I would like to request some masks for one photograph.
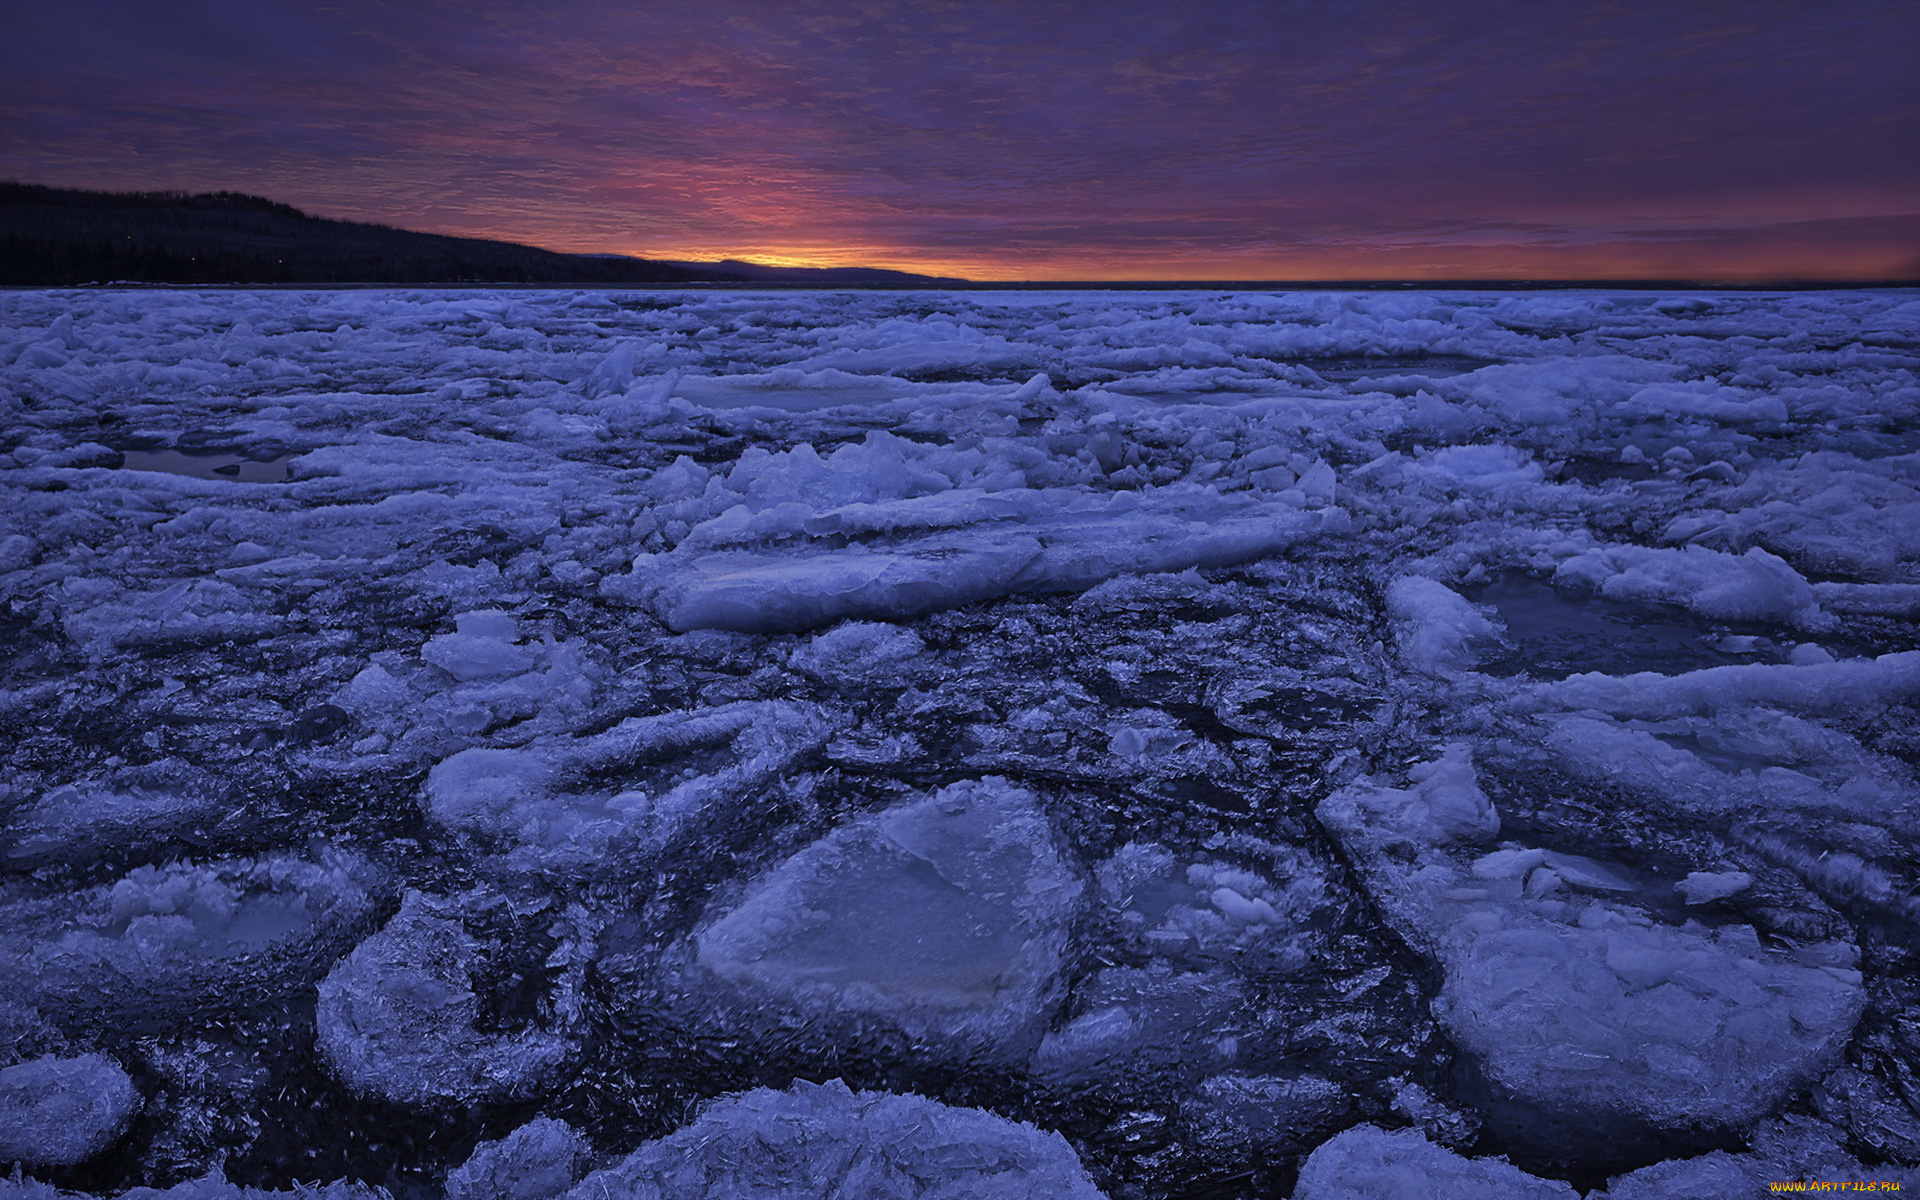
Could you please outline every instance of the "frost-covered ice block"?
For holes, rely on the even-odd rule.
[[[1590,1193],[1589,1200],[1687,1200],[1769,1194],[1771,1182],[1833,1183],[1874,1181],[1904,1186],[1907,1191],[1920,1184],[1920,1169],[1897,1161],[1865,1166],[1847,1149],[1845,1133],[1809,1117],[1787,1115],[1764,1122],[1751,1139],[1752,1149],[1744,1153],[1714,1152],[1698,1157],[1669,1160],[1614,1177],[1605,1189]],[[1882,1187],[1883,1194],[1896,1190]]]
[[[1063,1137],[977,1109],[951,1107],[918,1096],[852,1091],[837,1081],[819,1085],[796,1083],[788,1092],[762,1088],[709,1106],[692,1124],[667,1137],[644,1145],[617,1164],[589,1175],[567,1197],[571,1200],[771,1200],[777,1197],[856,1197],[877,1200],[1103,1200]]]
[[[384,1190],[353,1181],[341,1180],[318,1185],[297,1185],[288,1191],[247,1187],[229,1182],[219,1170],[205,1176],[181,1182],[165,1188],[136,1187],[120,1192],[116,1200],[382,1200],[390,1194]],[[86,1200],[88,1193],[62,1191],[51,1185],[30,1178],[18,1179],[0,1175],[0,1200]]]
[[[67,1166],[81,1163],[101,1151],[122,1134],[142,1103],[128,1075],[114,1061],[96,1053],[71,1058],[41,1057],[0,1069],[0,1163],[19,1162],[29,1166]]]
[[[1438,581],[1419,576],[1400,576],[1389,585],[1386,596],[1388,611],[1395,624],[1399,653],[1406,665],[1429,674],[1441,675],[1470,665],[1472,660],[1471,641],[1496,635],[1499,627],[1471,603]]]
[[[509,870],[568,875],[604,875],[620,868],[624,856],[656,850],[712,806],[751,802],[755,791],[770,784],[793,759],[824,742],[828,725],[812,706],[774,701],[750,701],[628,719],[594,737],[544,740],[513,748],[477,747],[459,751],[432,767],[421,796],[421,807],[435,823],[498,855],[493,862]],[[568,785],[572,773],[621,767],[628,784],[616,791],[578,790]]]
[[[1810,628],[1822,628],[1833,623],[1821,609],[1812,586],[1788,562],[1755,546],[1739,556],[1695,545],[1672,548],[1614,545],[1584,552],[1559,564],[1552,579],[1556,585],[1588,589],[1613,600],[1670,604],[1685,607],[1706,617],[1726,620],[1779,622]]]
[[[142,1028],[162,1026],[179,1017],[198,1018],[302,987],[317,978],[373,911],[384,881],[376,869],[349,854],[328,850],[316,861],[285,855],[137,867],[118,881],[78,893],[0,899],[0,976],[14,981],[15,996],[53,1016]]]
[[[447,1200],[551,1200],[572,1188],[591,1156],[591,1146],[565,1122],[543,1116],[525,1124],[502,1139],[481,1143],[463,1165],[449,1172],[446,1181]]]
[[[534,665],[534,655],[530,650],[514,644],[519,640],[518,622],[501,610],[477,610],[456,616],[456,632],[433,637],[422,648],[422,657],[447,671],[461,682],[523,674]]]
[[[481,941],[465,928],[460,905],[411,891],[389,923],[338,963],[319,986],[316,1018],[318,1050],[334,1072],[356,1090],[406,1105],[525,1097],[544,1087],[572,1060],[579,1047],[580,991],[586,959],[577,922],[565,916],[549,931],[560,944],[540,965],[556,976],[533,1014],[522,1014],[519,1029],[482,1032],[483,1002],[473,989],[487,959],[510,949]]]
[[[1318,1147],[1302,1165],[1292,1200],[1434,1200],[1480,1196],[1512,1197],[1516,1200],[1577,1200],[1578,1194],[1568,1183],[1536,1177],[1499,1158],[1467,1158],[1430,1142],[1416,1130],[1385,1131],[1370,1125],[1355,1126]]]
[[[1773,815],[1794,809],[1910,829],[1918,819],[1908,769],[1895,758],[1866,748],[1831,717],[1849,715],[1868,705],[1901,705],[1920,695],[1920,652],[1903,652],[1872,659],[1717,667],[1671,676],[1640,674],[1621,677],[1585,674],[1531,688],[1524,702],[1538,709],[1543,741],[1561,765],[1577,774],[1639,789],[1667,806],[1711,816],[1750,812]],[[1882,898],[1898,909],[1907,906],[1890,896]]]
[[[208,773],[175,759],[101,777],[50,787],[0,821],[0,858],[28,867],[46,861],[78,862],[92,860],[107,850],[162,839],[196,826],[217,824],[230,808],[226,787]]]
[[[1083,887],[1054,849],[1054,837],[1033,796],[997,777],[955,784],[934,795],[855,820],[799,852],[752,885],[738,903],[704,924],[695,936],[695,961],[716,982],[748,1000],[790,1005],[825,1025],[881,1024],[904,1031],[934,1051],[1019,1061],[1060,993],[1058,976]]]
[[[1560,681],[1534,685],[1530,692],[1540,702],[1574,710],[1590,709],[1618,716],[1657,719],[1716,713],[1744,705],[1762,705],[1810,711],[1849,710],[1865,704],[1892,702],[1920,695],[1920,651],[1904,651],[1867,659],[1799,664],[1757,664],[1714,667],[1671,676],[1649,673],[1615,676],[1592,673],[1574,675]]]
[[[1836,941],[1800,945],[1791,953],[1763,948],[1749,925],[1661,924],[1632,900],[1641,883],[1632,869],[1512,842],[1488,852],[1500,825],[1463,748],[1455,747],[1438,762],[1413,769],[1415,787],[1396,789],[1363,782],[1328,797],[1319,817],[1354,853],[1385,914],[1411,945],[1439,961],[1445,976],[1434,1014],[1479,1067],[1484,1087],[1478,1103],[1504,1133],[1524,1144],[1584,1155],[1578,1140],[1604,1130],[1624,1148],[1643,1133],[1682,1136],[1749,1125],[1836,1057],[1850,1035],[1864,1002],[1855,947]]]
[[[1310,535],[1345,527],[1341,510],[1307,511],[1289,504],[1186,487],[1147,493],[1122,492],[1104,499],[1085,493],[1023,489],[969,497],[951,494],[815,511],[795,501],[791,515],[774,509],[791,526],[752,525],[759,538],[788,538],[778,549],[701,548],[734,540],[696,528],[686,544],[666,554],[640,557],[629,576],[608,581],[609,596],[651,605],[672,629],[716,628],[747,632],[801,631],[848,618],[908,619],[935,610],[1018,592],[1081,590],[1118,575],[1232,565],[1275,553]],[[837,547],[824,539],[850,535],[874,538]],[[729,513],[714,523],[749,524]]]
[[[1323,870],[1292,847],[1270,847],[1271,859],[1260,871],[1207,859],[1184,861],[1158,844],[1129,843],[1115,852],[1097,871],[1098,898],[1105,911],[1096,916],[1093,937],[1110,946],[1113,956],[1145,964],[1101,966],[1076,986],[1073,1017],[1046,1034],[1028,1066],[1033,1075],[1055,1090],[1071,1093],[1192,1085],[1212,1074],[1243,1066],[1240,1033],[1250,1021],[1245,974],[1275,976],[1310,969],[1332,895]]]

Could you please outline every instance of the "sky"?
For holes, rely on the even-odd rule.
[[[1920,278],[1920,0],[1614,2],[1610,0],[1010,2],[495,0],[0,0],[0,178],[86,189],[248,191],[324,216],[588,252],[801,265],[872,265],[981,279],[1694,279],[1719,282]]]

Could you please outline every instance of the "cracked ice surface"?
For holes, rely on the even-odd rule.
[[[1907,1179],[1920,1159],[1920,302],[1907,292],[1740,293],[96,291],[0,295],[0,1120],[0,1198],[155,1189],[176,1200],[394,1194],[488,1200],[756,1194],[1228,1196],[1709,1195],[1787,1179]]]

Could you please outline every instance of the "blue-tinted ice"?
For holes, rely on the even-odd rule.
[[[728,1196],[1695,1196],[1757,1193],[1772,1179],[1920,1180],[1920,786],[1919,302],[1907,292],[971,293],[93,290],[0,295],[0,1200],[166,1188],[172,1200],[450,1196],[457,1200]]]

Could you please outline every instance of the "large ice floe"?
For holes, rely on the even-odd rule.
[[[1061,976],[1083,887],[1056,849],[1054,837],[1032,794],[993,778],[959,783],[844,825],[780,863],[693,932],[683,955],[669,958],[675,977],[671,991],[692,1005],[692,1020],[781,1008],[855,1042],[863,1026],[891,1027],[908,1040],[913,1054],[981,1062],[1025,1059],[1062,995]]]
[[[1542,1142],[1563,1153],[1599,1135],[1622,1149],[1645,1125],[1668,1135],[1747,1127],[1836,1060],[1864,1006],[1857,946],[1835,940],[1766,949],[1750,924],[1664,923],[1632,898],[1644,886],[1637,872],[1591,858],[1498,838],[1501,818],[1478,784],[1469,752],[1456,745],[1437,761],[1414,766],[1407,789],[1358,782],[1322,801],[1319,814],[1357,856],[1390,922],[1441,967],[1445,978],[1434,1005],[1438,1019],[1484,1074],[1484,1110],[1522,1143]],[[1695,871],[1674,885],[1696,904],[1735,878]]]
[[[804,1196],[1368,1197],[1748,1195],[1779,1181],[1920,1181],[1920,306],[1911,292],[1391,291],[92,290],[0,294],[0,1200],[131,1195],[147,1200]]]

